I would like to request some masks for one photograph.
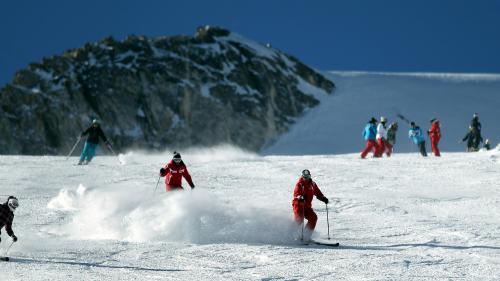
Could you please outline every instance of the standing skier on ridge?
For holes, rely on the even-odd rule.
[[[86,141],[79,160],[78,165],[87,164],[91,161],[95,154],[96,148],[99,142],[100,137],[105,143],[105,144],[109,145],[109,143],[101,128],[99,123],[97,119],[93,119],[91,126],[81,133],[81,137],[84,137],[85,135],[89,135]]]
[[[383,153],[386,152],[387,157],[390,157],[392,148],[391,144],[387,142],[387,130],[386,126],[387,120],[385,117],[381,117],[379,125],[377,127],[377,132],[376,137],[377,141],[378,153],[374,156],[377,157],[382,157]]]
[[[174,152],[173,158],[165,167],[160,169],[160,177],[165,177],[166,190],[167,192],[175,190],[183,190],[182,183],[182,177],[184,177],[193,190],[195,186],[184,162],[182,161],[180,153]]]
[[[429,139],[430,137],[431,146],[433,154],[437,157],[440,157],[440,152],[438,146],[441,136],[440,124],[439,120],[435,119],[430,120],[431,126],[431,127],[428,131]]]
[[[425,140],[421,130],[419,126],[417,126],[413,120],[410,124],[411,127],[409,131],[409,137],[414,143],[418,145],[420,152],[422,156],[426,157],[427,155],[425,144]]]
[[[2,204],[0,204],[0,234],[1,234],[1,230],[5,225],[5,229],[7,233],[13,240],[13,242],[17,242],[18,239],[14,233],[12,229],[12,225],[14,217],[14,212],[19,205],[18,200],[17,198],[13,196],[9,196],[6,202]],[[0,243],[1,241],[1,235],[0,236]]]
[[[366,145],[364,149],[361,154],[361,158],[365,158],[368,153],[373,150],[374,150],[374,155],[375,157],[378,152],[378,150],[376,140],[377,129],[376,126],[377,121],[376,119],[372,117],[365,127],[363,131],[363,136],[366,141]]]
[[[390,153],[392,156],[392,154],[394,150],[394,146],[396,142],[396,134],[398,129],[398,125],[397,122],[394,122],[390,124],[388,129],[387,132],[387,142],[388,142],[390,146]]]
[[[308,169],[302,171],[302,174],[295,186],[293,194],[293,199],[292,203],[294,215],[295,220],[299,225],[304,223],[304,218],[308,220],[303,237],[303,241],[308,242],[315,228],[317,221],[317,217],[316,213],[312,210],[312,200],[314,195],[318,199],[328,205],[329,201],[322,193],[315,182],[312,180],[310,172]]]

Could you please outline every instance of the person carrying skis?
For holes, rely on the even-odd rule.
[[[100,124],[96,118],[92,122],[91,126],[81,133],[80,137],[88,136],[81,154],[79,160],[78,165],[87,164],[91,161],[95,154],[96,148],[99,142],[99,137],[104,141],[106,145],[110,145],[100,126]]]
[[[387,141],[390,145],[390,154],[392,154],[394,149],[394,146],[396,142],[396,134],[398,129],[398,125],[397,122],[394,122],[390,124],[388,129],[387,132]]]
[[[427,133],[428,133],[430,139],[432,152],[435,156],[440,157],[440,152],[438,147],[438,143],[439,143],[441,137],[440,124],[439,120],[435,119],[430,120],[431,126]]]
[[[413,120],[410,124],[409,137],[414,143],[418,145],[420,152],[422,156],[426,157],[427,155],[425,144],[425,140],[421,130],[419,126],[417,126]]]
[[[376,119],[372,117],[365,127],[364,131],[363,132],[364,139],[366,140],[366,145],[364,149],[361,154],[361,158],[365,158],[368,153],[373,150],[374,150],[374,158],[378,152],[378,150],[376,140],[376,136],[377,132],[376,125],[377,121]]]
[[[160,169],[160,177],[165,177],[166,190],[167,192],[177,190],[183,190],[182,183],[182,178],[183,176],[193,190],[195,186],[184,162],[182,161],[180,153],[174,152],[173,158],[165,167]]]
[[[1,230],[5,225],[5,229],[8,235],[12,238],[13,242],[17,242],[18,238],[17,237],[14,233],[12,229],[12,225],[14,217],[14,212],[19,205],[18,200],[17,198],[13,196],[9,196],[6,202],[2,204],[0,204],[0,243],[1,241]]]
[[[376,156],[377,157],[382,157],[383,153],[386,152],[387,157],[390,157],[392,148],[391,144],[387,142],[387,130],[386,126],[387,120],[385,117],[381,117],[379,125],[377,127],[377,136],[376,134],[378,152]]]
[[[311,174],[309,170],[305,169],[296,184],[293,193],[292,208],[293,206],[294,217],[295,221],[300,225],[304,223],[304,219],[308,220],[307,224],[305,228],[304,236],[302,237],[303,241],[309,241],[312,234],[315,228],[317,221],[317,217],[316,213],[312,210],[312,204],[313,196],[316,196],[317,199],[328,205],[329,201],[323,194],[320,190],[316,183],[312,179]]]

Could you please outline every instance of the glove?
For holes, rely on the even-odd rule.
[[[194,189],[195,187],[194,183],[192,186],[191,184],[191,188]]]
[[[330,203],[329,202],[328,198],[324,197],[322,201],[326,204]]]
[[[13,242],[17,242],[18,239],[17,236],[13,235],[12,236]]]
[[[162,168],[160,170],[160,175],[164,175],[165,174],[165,170],[166,169]]]
[[[301,195],[297,197],[298,201],[300,202],[304,202],[305,201],[305,197]]]

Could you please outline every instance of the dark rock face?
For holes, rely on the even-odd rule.
[[[121,42],[109,37],[78,49],[70,50],[59,56],[50,57],[17,72],[12,82],[0,90],[0,154],[66,154],[81,131],[89,125],[92,118],[99,118],[104,131],[118,150],[129,148],[161,149],[168,147],[208,146],[223,143],[231,143],[250,150],[259,150],[265,143],[286,131],[293,120],[309,108],[318,104],[317,96],[329,94],[335,89],[333,83],[296,59],[279,51],[244,38],[225,29],[214,27],[200,27],[194,37],[182,36],[151,38],[140,36],[130,36]]]

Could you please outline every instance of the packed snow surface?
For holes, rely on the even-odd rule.
[[[0,197],[2,201],[9,195],[17,195],[20,201],[13,227],[18,239],[9,252],[12,261],[0,263],[0,280],[500,280],[500,151],[469,153],[444,153],[441,158],[424,158],[414,153],[397,153],[391,158],[360,160],[357,154],[292,156],[260,156],[229,147],[181,151],[196,185],[193,191],[166,193],[162,180],[157,190],[158,171],[171,157],[171,153],[155,154],[132,152],[120,156],[121,164],[115,157],[97,156],[89,166],[76,166],[76,157],[0,156]],[[341,244],[339,248],[300,245],[295,239],[299,231],[292,221],[291,204],[293,186],[304,168],[310,169],[314,179],[329,199],[330,233],[332,240]],[[328,235],[325,205],[314,199],[313,206],[318,216],[316,238],[326,239]],[[12,242],[2,230],[1,252]]]
[[[315,95],[321,101],[320,105],[308,112],[293,125],[290,130],[263,150],[264,154],[273,155],[335,154],[360,152],[364,148],[365,142],[361,134],[366,124],[371,117],[379,118],[383,116],[388,118],[388,125],[393,122],[398,122],[399,126],[395,151],[402,152],[411,152],[416,150],[416,146],[408,140],[408,125],[396,116],[400,114],[419,125],[425,133],[430,127],[430,120],[436,118],[440,120],[442,136],[439,146],[443,151],[465,151],[465,144],[461,142],[467,131],[474,113],[478,113],[482,128],[482,136],[496,146],[500,141],[500,131],[497,126],[500,119],[500,74],[463,74],[441,73],[387,73],[365,72],[329,72],[324,74],[336,83],[336,89],[332,95]]]

